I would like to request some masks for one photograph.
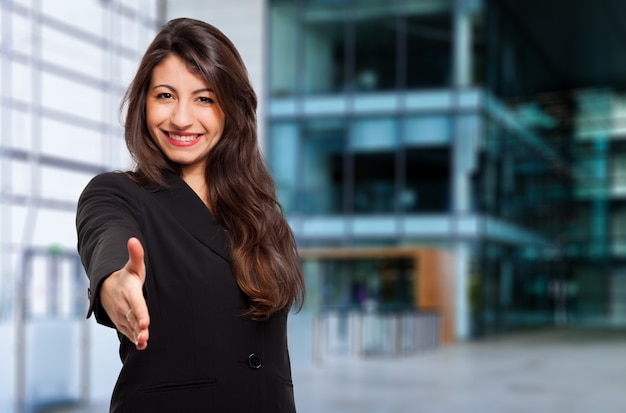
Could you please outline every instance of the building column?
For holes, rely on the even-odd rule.
[[[472,194],[471,175],[476,166],[476,152],[480,138],[479,133],[479,126],[476,116],[470,116],[455,112],[452,120],[453,126],[451,166],[451,183],[452,217],[455,223],[451,235],[452,246],[454,254],[454,280],[455,336],[457,340],[463,340],[469,338],[471,330],[471,314],[469,290],[471,251],[468,241],[459,239],[458,234],[458,227],[460,222],[471,214],[471,200]],[[472,16],[481,8],[481,2],[477,0],[454,0],[452,14],[453,30],[452,65],[452,89],[458,102],[465,89],[472,86],[472,75]]]
[[[450,236],[454,255],[455,321],[455,334],[457,339],[461,340],[469,338],[471,329],[471,314],[469,288],[471,253],[470,241],[459,236],[459,227],[461,223],[474,215],[471,204],[472,198],[472,186],[471,177],[476,167],[479,137],[479,126],[477,115],[464,115],[456,114],[453,121],[454,129],[454,134],[451,148],[452,152],[451,161],[451,187],[452,212],[451,216],[453,223]]]
[[[453,30],[452,67],[452,85],[455,87],[463,87],[470,86],[472,82],[472,26],[471,22],[472,16],[478,9],[480,5],[478,0],[455,0],[453,4],[452,16]]]

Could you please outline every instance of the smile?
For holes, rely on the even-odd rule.
[[[173,145],[180,146],[190,146],[198,142],[200,137],[203,135],[199,134],[186,134],[182,135],[165,132],[168,139]]]

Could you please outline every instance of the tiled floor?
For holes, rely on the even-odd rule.
[[[513,335],[481,342],[458,344],[415,356],[390,360],[338,361],[324,366],[297,367],[293,370],[298,413],[548,413],[620,413],[626,411],[626,330],[561,329]],[[101,403],[88,409],[71,411],[85,413],[106,412],[106,404]]]

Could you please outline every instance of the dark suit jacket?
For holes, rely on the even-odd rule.
[[[231,272],[227,235],[197,195],[180,177],[173,175],[167,177],[168,188],[144,188],[122,173],[107,173],[95,177],[84,190],[79,200],[77,214],[78,250],[90,280],[90,307],[88,317],[93,312],[100,323],[111,326],[110,320],[98,302],[99,285],[108,275],[124,266],[128,259],[127,239],[134,236],[140,239],[145,251],[146,277],[144,292],[151,318],[149,343],[146,350],[138,351],[130,341],[120,334],[120,354],[123,364],[112,398],[111,411],[132,413],[145,412],[260,412],[275,413],[295,411],[286,333],[287,312],[277,313],[263,323],[242,315],[248,305],[248,300],[238,287]]]

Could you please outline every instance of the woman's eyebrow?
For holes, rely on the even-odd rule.
[[[215,90],[207,87],[208,88],[201,88],[193,91],[192,94],[205,93],[203,92],[215,93]],[[156,89],[160,87],[163,87],[168,89],[176,93],[176,89],[172,86],[167,84],[159,84],[154,86],[153,85],[152,89]]]
[[[166,84],[159,84],[152,87],[153,90],[159,88],[159,87],[163,87],[168,89],[174,92],[176,92],[176,90],[173,86]]]
[[[193,94],[203,93],[204,92],[215,93],[214,89],[210,88],[200,88],[202,89],[198,89],[194,91],[193,90]]]

